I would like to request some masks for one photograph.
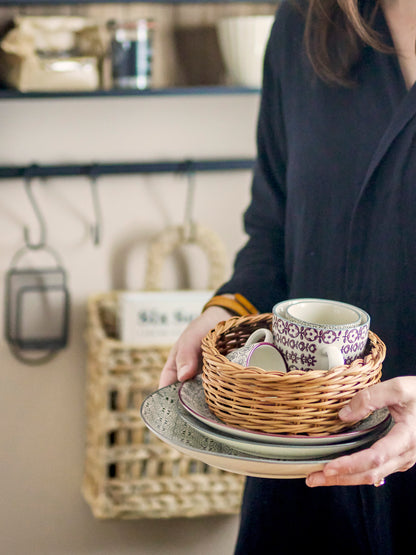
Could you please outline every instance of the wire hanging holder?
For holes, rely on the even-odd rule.
[[[13,257],[8,271],[6,275],[5,300],[5,336],[13,355],[21,362],[31,366],[36,366],[50,362],[67,344],[69,323],[70,297],[67,285],[67,276],[59,256],[50,246],[46,245],[35,251],[48,254],[55,264],[39,267],[20,263],[31,248],[25,244]]]
[[[70,299],[67,284],[67,275],[59,255],[47,242],[47,224],[33,193],[31,183],[37,168],[30,166],[24,174],[24,187],[39,225],[39,240],[35,242],[28,227],[24,225],[24,245],[16,252],[11,261],[10,267],[6,275],[5,300],[5,335],[12,354],[22,363],[32,366],[44,365],[51,360],[67,345],[70,303]],[[52,265],[43,263],[45,253],[54,260]],[[37,258],[39,253],[43,264],[33,266],[33,258]],[[23,261],[29,252],[29,260]]]

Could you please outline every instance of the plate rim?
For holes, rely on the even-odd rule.
[[[287,460],[299,460],[304,461],[308,458],[316,457],[320,458],[326,456],[333,458],[349,454],[354,450],[372,443],[372,440],[364,436],[360,437],[354,442],[345,442],[334,444],[295,444],[262,443],[224,435],[216,432],[208,426],[194,418],[182,408],[180,415],[185,421],[188,424],[201,434],[238,451],[254,455],[277,460],[281,460],[278,455],[259,453],[255,452],[256,447],[263,449],[270,449],[271,451],[281,449],[287,451],[292,451],[294,455],[298,451],[296,456],[291,457],[287,454]],[[299,451],[304,450],[321,450],[328,451],[336,446],[336,451],[323,453],[300,454]],[[233,443],[241,443],[244,447],[239,447]],[[245,450],[245,444],[252,448]],[[379,434],[373,440],[379,439]],[[191,419],[196,420],[193,423]]]
[[[251,455],[241,452],[241,455],[236,455],[232,453],[226,453],[218,451],[211,452],[192,446],[185,446],[178,440],[175,441],[165,436],[150,423],[149,423],[144,414],[145,406],[153,395],[158,395],[167,390],[173,391],[173,388],[177,388],[180,382],[175,383],[157,390],[146,397],[143,402],[140,408],[140,415],[146,426],[161,440],[176,448],[185,450],[189,453],[211,455],[222,458],[251,463],[257,462],[272,466],[276,465],[294,466],[298,465],[312,466],[318,464],[324,464],[334,459],[332,458],[322,458],[299,460],[277,459],[264,458],[260,456]],[[203,435],[196,430],[192,430],[199,435]],[[179,398],[176,399],[177,406],[179,406]],[[232,450],[238,452],[237,448]],[[178,413],[178,418],[181,418]]]

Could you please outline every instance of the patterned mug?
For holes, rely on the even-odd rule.
[[[334,367],[350,364],[354,360],[362,356],[367,346],[370,317],[364,310],[349,304],[323,299],[295,299],[276,304],[273,308],[273,321],[272,326],[275,345],[281,350],[289,369],[310,370],[328,370]]]
[[[287,372],[287,366],[285,361],[278,348],[274,345],[272,332],[266,328],[261,328],[254,331],[247,340],[244,346],[230,352],[226,356],[230,361],[245,366],[254,366],[265,370]]]

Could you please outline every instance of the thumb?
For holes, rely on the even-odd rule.
[[[178,349],[176,356],[176,360],[177,374],[180,381],[184,381],[191,378],[195,376],[198,370],[201,358],[200,353],[200,349],[191,346],[186,344],[182,344]]]
[[[399,383],[396,383],[397,378],[375,384],[357,393],[348,404],[343,407],[339,412],[340,419],[344,421],[350,421],[359,420],[366,417],[371,413],[378,409],[390,406],[403,401],[400,391]]]

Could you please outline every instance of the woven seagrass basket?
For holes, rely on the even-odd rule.
[[[369,331],[369,339],[364,357],[354,361],[349,365],[339,366],[328,371],[320,370],[305,371],[293,370],[286,373],[269,371],[254,367],[245,367],[229,361],[225,355],[234,349],[243,346],[249,336],[255,329],[267,327],[271,330],[272,313],[232,318],[225,322],[220,322],[202,341],[203,363],[203,385],[207,404],[212,412],[226,424],[250,430],[269,433],[317,435],[341,432],[349,427],[338,418],[338,411],[359,391],[381,380],[381,372],[386,350],[385,345],[373,332]]]
[[[145,398],[158,388],[160,374],[170,350],[170,345],[144,347],[121,342],[117,336],[118,291],[92,295],[87,306],[87,338],[88,350],[87,373],[87,419],[85,464],[82,491],[95,517],[121,519],[195,517],[219,514],[236,514],[240,511],[244,477],[214,468],[180,453],[160,440],[148,430],[140,416],[140,407]],[[164,258],[183,241],[180,229],[175,228],[162,233],[150,246],[145,290],[157,290],[161,279]],[[194,242],[206,252],[210,267],[209,288],[215,288],[224,278],[224,253],[218,239],[210,231],[198,226],[195,230]]]

